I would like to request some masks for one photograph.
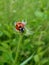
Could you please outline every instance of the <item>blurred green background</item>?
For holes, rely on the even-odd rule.
[[[49,65],[49,0],[0,0],[0,65]],[[30,30],[29,32],[21,34],[20,32],[15,31],[15,24],[14,26],[15,21],[23,21],[21,20],[25,20],[27,21],[26,28],[27,26],[28,30]],[[31,34],[28,34],[29,33]]]

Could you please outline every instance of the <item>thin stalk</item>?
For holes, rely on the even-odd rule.
[[[17,47],[16,56],[15,57],[14,64],[12,65],[16,65],[16,64],[18,60],[19,53],[20,49],[23,36],[23,35],[20,34],[19,41]]]

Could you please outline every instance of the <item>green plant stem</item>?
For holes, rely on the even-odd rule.
[[[20,34],[19,41],[17,47],[16,56],[15,57],[14,64],[12,65],[18,65],[16,64],[18,59],[20,49],[23,36],[23,35]]]

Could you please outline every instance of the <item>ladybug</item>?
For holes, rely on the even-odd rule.
[[[19,32],[24,32],[25,26],[26,25],[22,22],[17,22],[16,25],[16,30],[21,31]]]

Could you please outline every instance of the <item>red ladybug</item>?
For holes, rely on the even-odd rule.
[[[24,32],[24,28],[25,24],[21,22],[17,22],[16,25],[16,30],[21,31],[19,32]]]

